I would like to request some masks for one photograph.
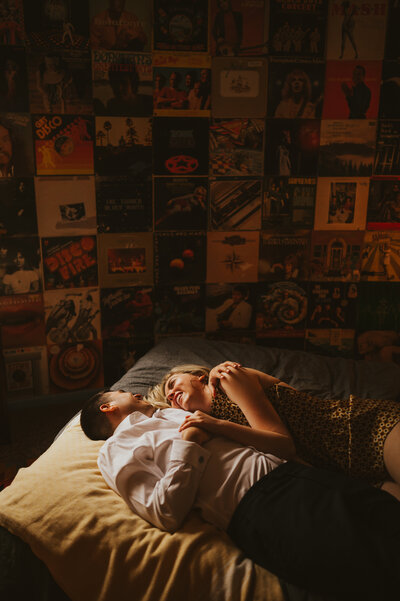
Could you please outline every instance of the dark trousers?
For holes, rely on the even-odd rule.
[[[283,464],[261,479],[248,491],[239,504],[229,525],[228,534],[245,555],[286,581],[313,592],[333,595],[341,600],[358,601],[392,601],[400,598],[400,502],[387,493],[345,475],[302,465],[294,462]]]

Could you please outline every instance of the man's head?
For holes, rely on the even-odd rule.
[[[25,265],[25,258],[22,252],[21,251],[17,251],[14,261],[16,265],[19,269],[23,269]]]
[[[232,299],[234,303],[235,304],[239,304],[241,301],[246,299],[248,295],[248,291],[246,287],[241,285],[237,285],[233,287],[232,294]]]
[[[114,19],[118,19],[121,15],[125,7],[126,0],[109,0],[109,12],[110,16]]]
[[[11,129],[9,125],[4,121],[0,121],[0,174],[7,175],[11,169],[12,165],[12,160],[13,150]]]
[[[129,415],[135,411],[138,411],[150,417],[156,409],[146,401],[141,394],[135,394],[121,390],[115,391],[105,389],[89,398],[82,408],[80,419],[82,429],[86,435],[93,440],[106,440],[111,436],[118,425]]]
[[[364,66],[360,65],[356,65],[353,71],[352,80],[353,78],[353,83],[356,84],[363,82],[365,77],[365,70]]]

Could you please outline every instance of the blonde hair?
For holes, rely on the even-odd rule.
[[[163,376],[161,382],[150,389],[145,397],[147,401],[154,406],[161,408],[170,407],[165,394],[165,387],[166,383],[171,376],[179,373],[196,375],[200,376],[204,375],[208,377],[210,371],[209,367],[193,364],[182,364],[174,367]]]

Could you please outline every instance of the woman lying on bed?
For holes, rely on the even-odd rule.
[[[400,404],[386,400],[359,399],[353,396],[346,400],[324,400],[298,391],[271,375],[227,361],[211,369],[194,365],[181,365],[174,368],[164,376],[160,384],[154,387],[147,396],[151,400],[166,400],[172,406],[195,412],[192,416],[186,418],[181,430],[191,426],[198,426],[212,433],[225,436],[247,446],[288,459],[301,459],[315,466],[343,472],[382,487],[400,500]]]

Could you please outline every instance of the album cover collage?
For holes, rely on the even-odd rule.
[[[138,0],[2,0],[0,14],[0,325],[9,399],[112,385],[162,336],[188,335],[300,349],[335,356],[400,362],[400,331],[398,303],[400,284],[400,45],[396,24],[400,16],[400,3],[328,0],[303,2],[276,0],[155,0],[145,3]]]

